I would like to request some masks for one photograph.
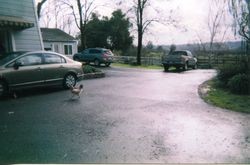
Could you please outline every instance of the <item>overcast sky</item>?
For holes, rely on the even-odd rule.
[[[174,13],[174,17],[178,17],[179,20],[181,20],[181,26],[177,28],[170,26],[166,26],[162,24],[155,23],[149,28],[147,32],[144,36],[144,43],[145,45],[148,41],[152,41],[154,45],[177,44],[194,43],[198,41],[198,34],[204,42],[209,40],[208,28],[207,23],[208,17],[208,13],[209,9],[208,6],[210,0],[151,0],[151,7],[147,11],[146,15],[156,17],[167,17],[170,10],[173,9]],[[110,16],[112,12],[118,8],[115,4],[116,0],[94,0],[98,7],[97,8],[98,13],[103,16]],[[231,29],[229,29],[226,36],[226,40],[233,40],[235,39],[232,34]],[[127,0],[125,4],[124,2],[121,6],[125,11],[129,4],[131,0]],[[160,15],[155,12],[154,13],[154,9],[160,11]],[[78,29],[74,29],[71,33],[76,33]],[[43,22],[41,20],[39,25],[44,26]],[[50,27],[54,27],[51,24]]]

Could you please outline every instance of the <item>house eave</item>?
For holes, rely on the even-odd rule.
[[[26,20],[21,17],[12,16],[8,16],[0,15],[0,29],[21,29],[19,30],[24,29],[34,27],[34,23]]]

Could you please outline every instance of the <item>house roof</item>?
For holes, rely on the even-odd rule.
[[[76,41],[76,39],[70,35],[63,31],[59,29],[53,28],[41,28],[41,30],[43,41],[48,41],[59,42],[63,42]]]

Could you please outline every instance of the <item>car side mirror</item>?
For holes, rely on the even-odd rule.
[[[21,63],[19,62],[15,62],[14,66],[13,66],[15,70],[18,70],[21,65]]]

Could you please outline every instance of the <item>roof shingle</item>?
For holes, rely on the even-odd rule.
[[[75,41],[76,39],[70,35],[63,31],[59,29],[53,28],[41,28],[41,30],[43,41],[47,41],[62,42]]]

